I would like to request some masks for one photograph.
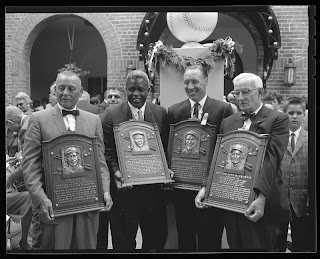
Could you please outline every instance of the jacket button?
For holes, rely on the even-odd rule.
[[[293,158],[291,161],[291,163],[294,163],[295,162]]]
[[[291,191],[294,189],[290,188],[290,192]]]
[[[291,178],[292,177],[295,175],[291,174]]]

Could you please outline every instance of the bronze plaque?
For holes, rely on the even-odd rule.
[[[215,143],[216,134],[215,131],[215,126],[208,124],[202,126],[199,120],[189,119],[178,123],[170,125],[170,130],[168,150],[168,164],[170,169],[175,173],[173,178],[175,182],[174,187],[178,188],[198,191],[206,180],[210,166]]]
[[[130,120],[114,126],[114,132],[116,144],[119,166],[125,184],[136,185],[141,185],[159,183],[166,183],[173,182],[170,176],[166,159],[164,152],[162,143],[157,125],[142,121]]]
[[[53,211],[55,217],[85,212],[104,209],[103,191],[102,187],[100,165],[99,160],[97,139],[94,137],[90,137],[80,134],[66,134],[50,140],[42,142],[43,150],[44,168],[46,188],[46,194],[52,203]]]
[[[260,171],[264,158],[268,138],[268,134],[258,134],[250,131],[242,130],[238,130],[223,134],[217,134],[217,141],[206,187],[205,199],[203,203],[207,205],[224,209],[241,213],[244,213],[245,211],[256,197],[253,186]]]

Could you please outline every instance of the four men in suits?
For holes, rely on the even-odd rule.
[[[291,227],[292,251],[296,252],[311,251],[313,245],[310,238],[312,231],[312,221],[310,220],[308,208],[309,208],[308,159],[308,132],[302,128],[304,118],[305,106],[301,98],[293,97],[288,100],[284,107],[284,111],[289,117],[290,128],[289,131],[289,140],[282,161],[281,166],[283,178],[290,203],[290,208],[292,215],[292,219],[290,222]],[[285,222],[281,227],[282,234],[279,238],[279,252],[285,252],[287,247],[287,242],[288,222]]]
[[[251,251],[255,250],[264,251],[275,251],[275,246],[276,238],[280,223],[286,222],[291,219],[288,198],[284,188],[280,166],[282,158],[287,147],[289,136],[289,119],[287,114],[273,110],[263,106],[261,99],[263,91],[263,86],[261,78],[256,75],[249,73],[242,73],[233,79],[234,89],[233,93],[237,99],[241,111],[223,120],[221,124],[220,132],[223,134],[240,128],[261,134],[269,134],[270,138],[266,148],[264,163],[255,183],[253,189],[257,197],[249,206],[244,215],[236,212],[225,211],[225,223],[228,243],[231,250]],[[196,207],[200,205],[205,193],[205,188],[201,188],[195,200]],[[254,117],[249,118],[248,116],[254,113]]]
[[[56,94],[58,103],[51,109],[40,111],[30,115],[29,126],[25,135],[25,142],[23,150],[24,158],[22,163],[25,183],[32,199],[33,206],[38,209],[39,214],[43,228],[43,233],[41,249],[96,249],[97,232],[99,224],[98,211],[81,213],[54,218],[52,205],[52,201],[48,199],[45,188],[45,182],[43,170],[43,164],[44,164],[41,145],[42,141],[50,140],[61,135],[71,133],[77,133],[93,137],[97,137],[98,147],[98,152],[104,198],[106,205],[106,210],[110,210],[112,205],[112,200],[109,191],[110,178],[104,155],[103,131],[102,130],[101,122],[98,116],[83,110],[77,109],[76,104],[82,93],[81,80],[76,74],[70,71],[64,71],[57,76],[56,83]],[[76,110],[73,114],[66,114],[64,117],[65,110],[70,111]]]
[[[175,206],[175,212],[179,244],[179,249],[183,251],[208,251],[221,249],[221,239],[223,231],[223,217],[221,209],[211,208],[204,210],[200,210],[194,206],[194,200],[197,193],[189,190],[175,189],[173,192],[173,198]],[[179,103],[175,104],[168,108],[168,120],[169,124],[175,124],[179,122],[190,118],[195,117],[201,120],[204,114],[208,114],[207,124],[215,125],[218,130],[222,120],[234,113],[229,104],[221,101],[210,98],[206,93],[206,89],[208,81],[208,75],[206,70],[200,65],[195,65],[186,68],[184,75],[184,86],[188,99]],[[198,239],[198,245],[196,242]]]
[[[113,236],[115,233],[117,242],[113,245],[115,249],[126,250],[134,250],[136,246],[136,236],[139,225],[143,238],[142,249],[146,251],[158,251],[163,249],[166,241],[167,235],[166,209],[162,191],[158,185],[146,185],[136,186],[129,188],[122,185],[122,176],[120,170],[113,131],[114,126],[126,121],[134,119],[153,123],[157,123],[164,148],[166,151],[166,144],[168,140],[168,133],[167,114],[165,108],[146,101],[147,96],[150,89],[150,84],[148,76],[142,71],[138,70],[134,70],[127,75],[126,82],[127,101],[115,105],[106,109],[101,118],[104,132],[105,150],[106,161],[110,167],[111,174],[114,179],[119,190],[115,195],[114,207],[111,214],[111,229],[113,224],[117,225],[118,233],[111,232]],[[119,191],[122,189],[127,189],[124,191]]]

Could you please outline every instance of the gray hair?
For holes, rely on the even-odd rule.
[[[50,93],[51,93],[55,94],[56,90],[56,82],[53,82],[51,86],[50,87]]]
[[[234,78],[232,82],[233,82],[234,86],[243,82],[245,82],[249,85],[253,86],[256,88],[262,88],[263,90],[263,85],[262,81],[260,77],[252,73],[242,73],[240,74]]]
[[[27,102],[28,103],[32,102],[29,96],[30,95],[28,95],[24,92],[19,92],[15,97],[16,101],[18,98],[18,100],[22,100],[21,99]]]
[[[82,94],[79,98],[78,101],[83,100],[84,100],[90,103],[90,95],[87,91],[83,90]]]
[[[14,122],[19,122],[23,116],[25,114],[22,111],[22,110],[15,106],[11,105],[10,105],[6,107],[6,120],[10,120]]]
[[[138,79],[140,78],[145,80],[148,84],[148,86],[150,86],[150,82],[148,77],[146,73],[144,71],[140,70],[134,70],[132,71],[128,74],[126,78],[126,82],[128,82],[129,79]]]
[[[72,77],[76,77],[78,82],[79,82],[79,86],[81,87],[81,80],[79,76],[75,73],[73,71],[68,70],[64,71],[58,74],[56,79],[56,83],[59,77],[60,78],[62,76]]]
[[[104,96],[106,99],[108,91],[111,90],[116,90],[120,92],[125,98],[126,96],[126,91],[125,87],[121,86],[112,86],[108,87],[106,91],[104,92]]]

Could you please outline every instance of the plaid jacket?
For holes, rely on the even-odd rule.
[[[289,199],[292,206],[297,216],[300,217],[306,215],[307,209],[306,211],[309,196],[308,191],[308,132],[302,128],[299,135],[294,151],[292,152],[291,148],[290,141],[289,142],[282,161],[281,166],[282,174],[282,178],[285,184]]]

